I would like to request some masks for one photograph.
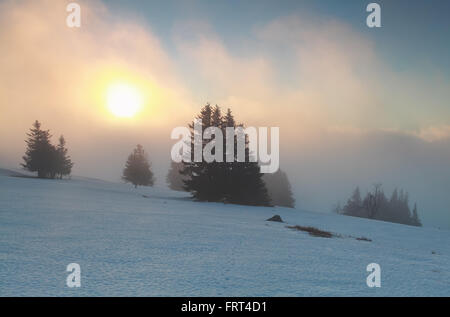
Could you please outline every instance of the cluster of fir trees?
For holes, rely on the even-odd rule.
[[[183,177],[183,188],[190,193],[195,200],[202,201],[235,203],[236,204],[270,206],[270,200],[258,163],[249,161],[250,152],[249,154],[248,138],[245,139],[245,162],[237,162],[237,137],[234,138],[234,162],[226,162],[226,142],[224,138],[223,143],[223,158],[222,162],[207,162],[203,160],[200,162],[194,162],[194,137],[196,132],[194,130],[194,124],[193,122],[188,125],[191,130],[191,162],[184,162],[180,172]],[[219,106],[212,106],[208,104],[201,109],[200,114],[195,118],[202,121],[202,136],[205,129],[209,127],[216,127],[222,130],[223,137],[225,138],[227,127],[243,127],[243,124],[237,124],[230,109],[223,115]],[[209,141],[202,138],[202,151]],[[215,155],[215,149],[213,149],[211,154]]]
[[[50,131],[41,129],[41,124],[36,120],[27,135],[28,137],[26,141],[27,147],[25,155],[23,157],[24,163],[21,164],[24,169],[33,172],[37,172],[38,178],[62,178],[63,176],[70,175],[73,165],[73,163],[68,155],[68,151],[66,147],[66,142],[63,136],[60,135],[59,142],[56,146],[51,144],[51,136]]]
[[[382,189],[380,184],[375,184],[373,191],[369,191],[363,200],[360,193],[359,186],[354,190],[353,194],[342,209],[338,204],[335,211],[342,214],[352,216],[379,220],[416,226],[422,226],[418,213],[417,204],[415,204],[412,212],[409,206],[409,194],[402,190],[395,189],[389,199],[387,198]]]

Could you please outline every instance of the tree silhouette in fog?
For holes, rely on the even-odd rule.
[[[66,147],[66,142],[64,136],[61,135],[59,139],[59,143],[56,149],[57,153],[56,172],[60,179],[65,175],[70,175],[71,173],[72,168],[74,164],[71,160],[70,156],[68,156],[68,151]]]
[[[185,191],[184,182],[183,180],[187,180],[189,178],[180,173],[183,169],[183,164],[182,162],[178,163],[172,161],[168,172],[166,177],[166,181],[170,188],[174,190],[181,191]]]
[[[36,120],[31,128],[29,133],[27,133],[28,138],[25,140],[27,147],[25,154],[23,157],[24,162],[20,165],[25,169],[32,172],[37,172],[39,178],[55,178],[57,175],[60,179],[65,175],[70,175],[73,163],[68,155],[68,151],[65,146],[66,142],[63,136],[60,137],[58,146],[56,147],[51,144],[51,135],[49,130],[43,130],[39,121]]]
[[[339,213],[346,215],[366,218],[417,226],[422,226],[418,213],[417,204],[415,204],[412,213],[409,206],[409,194],[402,190],[395,189],[389,200],[385,195],[380,184],[376,184],[373,191],[368,192],[364,199],[361,198],[360,191],[358,187],[353,192],[352,197],[348,200],[346,204]]]
[[[292,193],[291,185],[287,176],[285,172],[280,169],[277,172],[273,173],[264,174],[263,179],[266,185],[268,192],[270,198],[273,205],[293,208],[295,205],[295,200]]]
[[[154,178],[149,161],[145,152],[141,145],[137,145],[133,152],[129,156],[126,163],[125,169],[123,170],[123,174],[122,179],[126,182],[132,183],[135,187],[140,186],[153,186],[154,182]]]
[[[237,124],[230,109],[223,116],[219,106],[212,107],[209,103],[201,109],[200,113],[196,118],[202,120],[202,137],[206,128],[211,127],[218,127],[222,132],[223,140],[223,157],[222,162],[215,161],[207,162],[204,159],[200,162],[194,162],[194,138],[195,134],[194,123],[189,124],[191,131],[191,162],[183,162],[184,167],[181,174],[187,179],[183,180],[185,189],[190,192],[193,198],[200,201],[219,201],[238,204],[251,205],[259,205],[266,206],[270,205],[270,199],[267,192],[258,163],[249,161],[250,156],[248,138],[245,137],[244,147],[245,153],[245,162],[237,162],[237,137],[234,138],[234,162],[226,162],[226,143],[225,139],[227,127],[237,128],[238,126],[243,127],[243,124]],[[211,140],[207,140],[201,137],[202,143],[201,145],[202,151]],[[215,156],[215,147],[211,152]]]

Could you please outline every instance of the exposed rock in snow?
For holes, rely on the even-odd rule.
[[[278,215],[274,215],[274,216],[266,220],[267,221],[279,222],[283,222],[282,218]]]

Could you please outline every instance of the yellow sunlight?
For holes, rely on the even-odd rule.
[[[126,84],[122,83],[117,83],[119,84],[114,84],[108,87],[107,92],[107,106],[110,112],[115,116],[121,118],[129,118],[133,117],[138,113],[142,106],[142,97],[140,93],[136,88],[131,85]]]

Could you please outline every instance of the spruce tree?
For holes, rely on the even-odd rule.
[[[212,108],[211,121],[210,127],[214,127],[219,128],[222,133],[222,141],[223,147],[222,149],[223,155],[221,158],[222,162],[214,161],[206,164],[206,172],[212,185],[209,191],[210,199],[213,201],[219,201],[225,199],[226,186],[226,176],[227,178],[225,159],[225,131],[223,127],[221,108],[216,105]],[[217,146],[212,150],[211,154],[216,155]]]
[[[414,205],[412,217],[412,224],[415,226],[422,226],[422,224],[420,220],[418,215],[417,204],[415,203]]]
[[[363,210],[363,204],[361,196],[359,187],[356,187],[356,188],[353,193],[352,196],[347,202],[343,209],[343,214],[351,216],[364,217],[366,216],[366,214]]]
[[[27,145],[26,153],[23,157],[24,163],[21,164],[24,169],[33,172],[37,172],[39,178],[54,178],[56,173],[55,169],[55,165],[57,158],[57,150],[50,142],[51,136],[49,130],[42,130],[40,122],[36,120],[33,125],[28,134],[27,132],[28,139],[25,141]]]
[[[184,166],[182,162],[178,163],[172,161],[168,173],[166,177],[166,181],[169,186],[172,190],[183,191],[185,191],[184,184],[183,180],[186,180],[188,178],[186,176],[182,174],[183,166]]]
[[[273,205],[294,208],[295,204],[295,200],[292,193],[291,185],[287,176],[285,172],[280,169],[276,172],[271,174],[265,174],[263,177],[269,196]]]
[[[186,179],[184,180],[185,186],[184,185],[185,190],[190,192],[193,198],[200,201],[213,201],[211,192],[214,192],[213,188],[213,184],[208,176],[207,169],[208,171],[207,164],[203,159],[199,162],[195,162],[194,153],[194,138],[199,137],[202,141],[201,147],[202,151],[206,143],[203,139],[203,134],[205,127],[211,126],[212,108],[210,104],[206,104],[201,110],[199,115],[194,118],[202,121],[202,130],[200,131],[201,135],[197,135],[198,132],[194,130],[194,122],[188,125],[191,131],[191,162],[184,162],[184,167],[182,174],[186,176]]]
[[[260,171],[260,168],[258,162],[250,162],[249,141],[247,136],[245,136],[245,162],[238,162],[237,157],[238,144],[237,136],[234,137],[234,161],[230,163],[225,163],[226,169],[226,178],[225,182],[227,185],[225,191],[225,199],[231,203],[248,205],[271,206],[271,201],[266,186],[263,179],[263,175]],[[237,124],[235,119],[230,109],[227,109],[227,112],[222,121],[222,127],[224,135],[227,127],[231,127],[235,129],[239,127],[245,128],[243,124]]]
[[[153,186],[154,182],[154,179],[150,164],[147,157],[146,153],[141,145],[137,145],[133,152],[129,155],[123,174],[122,179],[126,182],[132,183],[135,187],[140,186]]]
[[[63,176],[72,174],[71,173],[71,171],[74,164],[71,160],[70,156],[68,156],[68,150],[66,147],[66,142],[64,136],[61,135],[59,139],[59,143],[56,149],[57,149],[57,158],[56,173],[61,180]]]

